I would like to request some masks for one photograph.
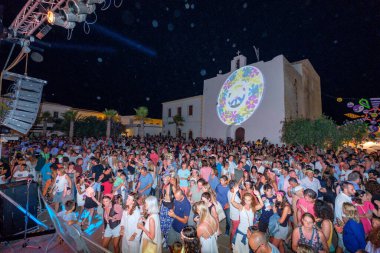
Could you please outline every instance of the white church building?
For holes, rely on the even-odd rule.
[[[265,137],[272,143],[281,143],[281,131],[283,121],[298,118],[314,119],[322,115],[320,77],[307,59],[291,63],[281,54],[266,62],[261,61],[248,65],[246,57],[238,54],[231,62],[231,71],[227,73],[218,75],[210,79],[204,80],[203,95],[175,100],[162,103],[163,107],[162,119],[163,123],[163,135],[176,136],[176,126],[172,123],[174,115],[181,115],[184,120],[183,124],[180,128],[179,134],[185,138],[208,137],[224,139],[229,138],[241,140],[256,140]]]

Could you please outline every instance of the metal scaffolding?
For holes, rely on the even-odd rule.
[[[12,37],[25,36],[32,36],[40,26],[44,24],[47,18],[46,14],[48,10],[54,11],[61,7],[68,0],[29,0],[24,6],[12,23],[9,29]]]

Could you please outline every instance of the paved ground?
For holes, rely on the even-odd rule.
[[[0,252],[5,253],[30,253],[45,252],[46,248],[52,239],[48,252],[51,253],[71,252],[70,248],[65,244],[67,243],[61,241],[57,238],[53,239],[54,234],[30,238],[30,242],[29,245],[34,246],[41,246],[41,249],[35,248],[23,248],[22,246],[25,240],[13,241],[7,244],[3,243],[0,246]],[[95,215],[93,222],[93,226],[85,231],[85,236],[91,240],[101,245],[103,227],[102,223],[101,216]],[[231,253],[229,242],[230,242],[229,236],[225,235],[225,230],[226,222],[224,219],[220,224],[222,230],[222,234],[218,238],[219,253]],[[52,223],[49,216],[47,212],[43,212],[39,217],[41,221],[50,226]],[[89,247],[91,253],[96,252],[97,250],[87,244]],[[112,252],[112,243],[110,243],[109,251],[110,249]],[[168,253],[170,250],[163,250],[164,253]]]

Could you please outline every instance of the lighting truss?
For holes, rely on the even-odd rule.
[[[67,0],[29,0],[27,2],[14,20],[9,28],[12,37],[18,37],[19,35],[24,36],[31,36],[35,33],[38,28],[44,24],[47,18],[46,14],[48,10],[53,11],[58,9],[65,4],[66,4]]]

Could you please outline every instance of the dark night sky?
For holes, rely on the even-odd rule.
[[[44,61],[40,63],[31,62],[29,69],[30,76],[48,80],[48,84],[44,90],[44,100],[96,110],[115,109],[124,114],[133,114],[133,108],[142,105],[148,106],[151,117],[161,117],[161,102],[201,94],[204,79],[214,77],[219,71],[228,72],[230,67],[230,61],[239,49],[247,57],[249,64],[256,61],[253,45],[260,48],[260,59],[267,61],[282,53],[290,62],[308,58],[321,77],[323,112],[341,122],[343,113],[347,112],[345,105],[337,103],[330,95],[337,97],[373,97],[380,96],[380,1],[318,1],[312,0],[272,1],[224,0],[150,1],[146,0],[136,1],[124,1],[121,8],[110,7],[107,11],[97,10],[98,19],[96,25],[91,27],[90,35],[86,35],[81,24],[77,25],[70,41],[66,40],[67,30],[57,26],[42,40],[51,44],[52,48],[44,47]],[[8,27],[27,0],[5,0],[4,23]],[[3,67],[11,45],[3,43],[0,47],[0,66]],[[155,51],[156,56],[143,52],[142,47]],[[16,70],[21,73],[24,65],[20,65]]]

